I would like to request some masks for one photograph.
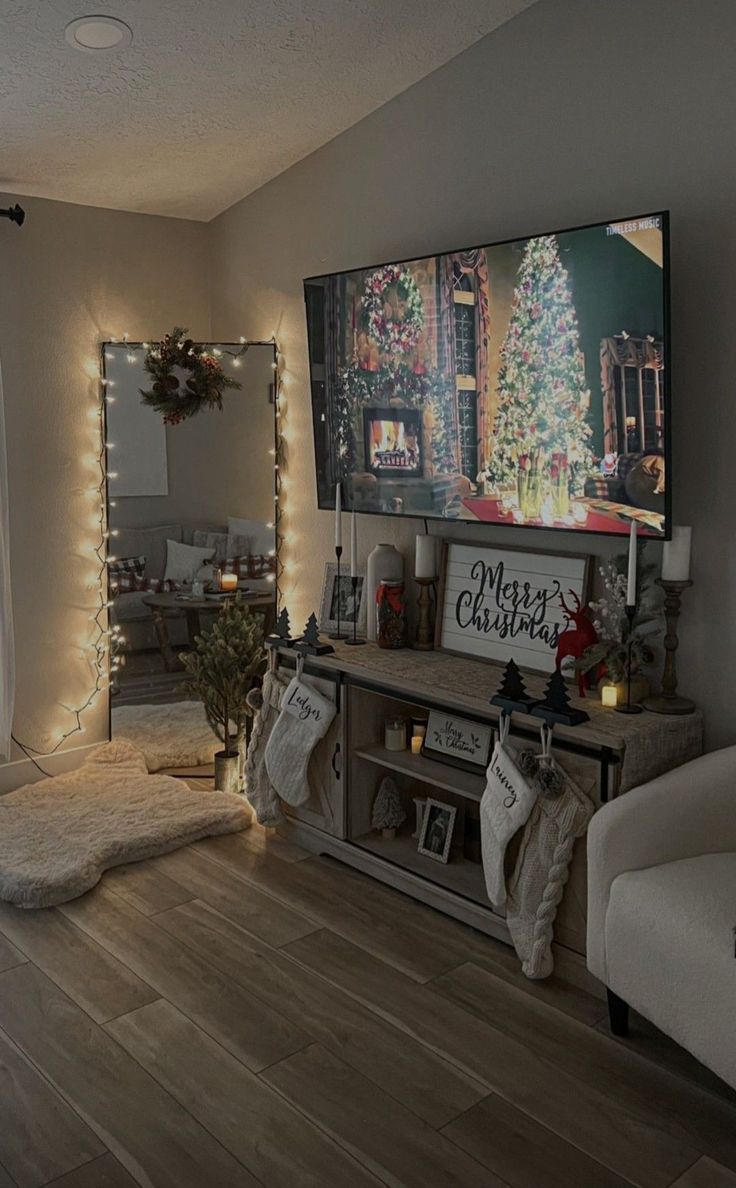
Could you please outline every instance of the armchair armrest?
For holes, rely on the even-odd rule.
[[[606,981],[605,919],[612,882],[622,873],[709,853],[736,851],[736,750],[736,745],[704,755],[629,792],[602,807],[592,819],[587,838],[588,882],[587,955],[588,968],[601,980]]]

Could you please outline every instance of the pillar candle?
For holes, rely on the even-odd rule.
[[[341,482],[336,483],[335,508],[335,549],[341,549],[342,545],[341,518],[342,507],[341,504]]]
[[[637,563],[637,528],[636,521],[632,520],[630,528],[630,532],[628,562],[628,573],[626,603],[629,607],[636,605],[636,585]]]
[[[432,580],[436,577],[435,538],[427,534],[421,534],[416,537],[415,572],[415,577],[419,579]]]
[[[688,581],[690,574],[690,562],[692,529],[688,527],[674,527],[671,541],[665,542],[663,547],[662,562],[662,580],[671,581]]]
[[[357,577],[357,529],[356,514],[354,509],[351,514],[351,564],[350,577]]]
[[[414,735],[411,739],[411,753],[416,756],[422,754],[423,737]]]
[[[615,685],[603,685],[601,691],[601,697],[602,705],[608,707],[617,707],[617,689]]]

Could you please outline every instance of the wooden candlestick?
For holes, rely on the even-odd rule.
[[[417,601],[418,615],[416,635],[414,646],[416,650],[433,650],[434,644],[433,602],[431,590],[434,584],[434,578],[415,578],[419,589],[419,596]]]
[[[691,580],[679,581],[672,581],[660,578],[655,581],[665,592],[664,607],[666,630],[664,638],[665,658],[662,680],[662,689],[660,694],[646,698],[643,703],[644,707],[651,712],[666,714],[687,714],[694,712],[695,704],[692,700],[678,695],[676,691],[677,687],[676,652],[678,647],[677,622],[679,618],[682,592],[693,584]]]

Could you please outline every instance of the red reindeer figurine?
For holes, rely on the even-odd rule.
[[[590,619],[587,607],[582,607],[578,596],[572,589],[569,593],[575,601],[575,609],[569,608],[561,594],[560,604],[567,617],[568,625],[559,638],[556,656],[556,666],[559,670],[564,659],[571,656],[577,661],[588,648],[597,642],[598,637],[594,626]],[[583,698],[589,686],[587,673],[580,672],[578,677],[579,695]]]

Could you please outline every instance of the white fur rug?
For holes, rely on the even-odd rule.
[[[149,772],[164,768],[212,766],[214,752],[223,748],[211,729],[200,701],[180,701],[171,703],[121,706],[112,709],[112,731],[114,739],[126,739],[143,752]]]
[[[26,786],[0,798],[0,899],[25,908],[45,907],[65,902],[92,888],[107,868],[171,851],[206,836],[240,831],[251,825],[252,813],[244,798],[231,793],[192,790],[182,781],[166,775],[149,775],[142,752],[123,739],[102,745],[76,770]]]

